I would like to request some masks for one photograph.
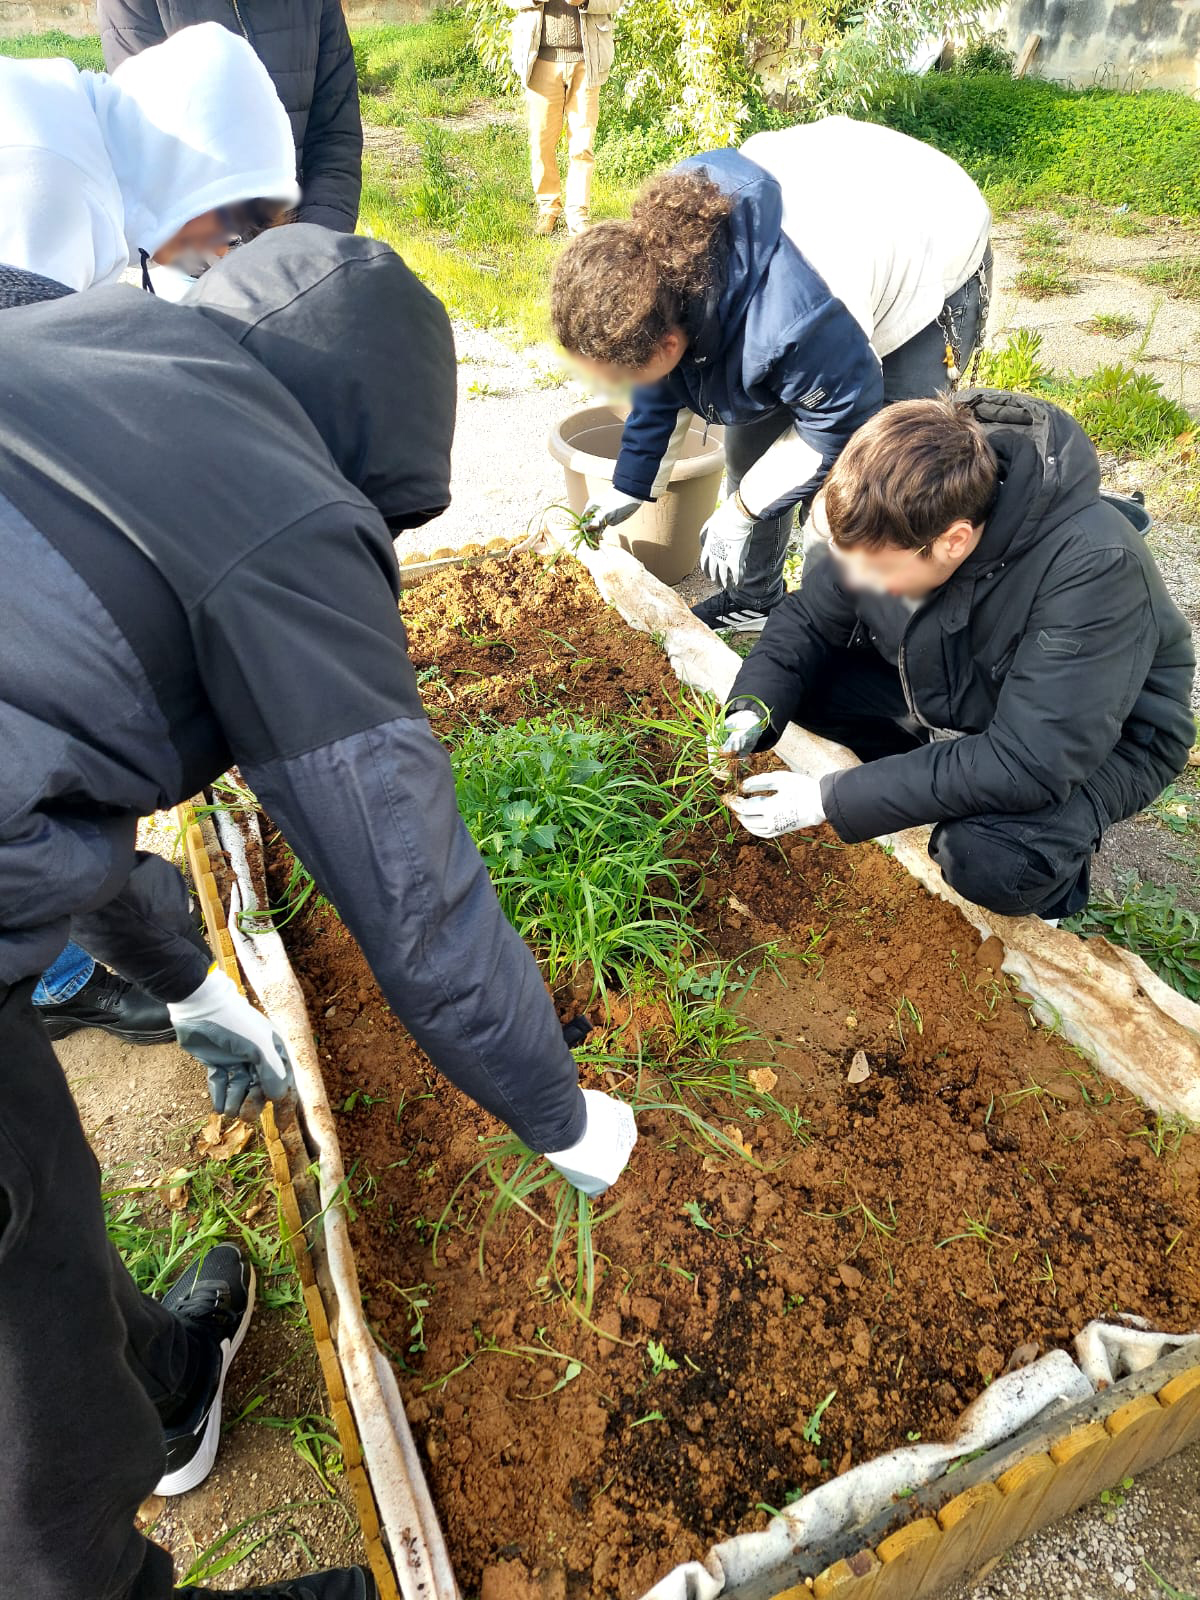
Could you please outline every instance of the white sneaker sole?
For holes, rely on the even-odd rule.
[[[715,631],[720,633],[729,632],[740,634],[758,634],[762,632],[768,620],[768,615],[756,613],[731,613],[722,618],[721,623]]]
[[[163,1477],[156,1486],[155,1493],[165,1498],[177,1497],[196,1488],[211,1474],[220,1444],[223,1392],[229,1369],[245,1338],[255,1306],[256,1290],[256,1275],[251,1265],[247,1307],[233,1338],[224,1352],[216,1396],[210,1409],[203,1436],[195,1454],[185,1465]]]

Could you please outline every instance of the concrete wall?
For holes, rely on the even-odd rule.
[[[77,36],[96,32],[95,5],[88,0],[25,0],[0,0],[0,38],[55,29]],[[351,26],[383,22],[411,21],[433,9],[433,0],[350,0],[345,7]]]
[[[1200,89],[1200,0],[1011,0],[1004,6],[1003,25],[1010,47],[1017,51],[1032,31],[1044,36],[1031,70],[1038,75],[1085,85],[1098,81],[1112,87],[1139,88],[1149,85],[1195,91]]]

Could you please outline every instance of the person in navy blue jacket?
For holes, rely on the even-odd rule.
[[[584,369],[603,383],[635,384],[611,492],[588,511],[593,532],[614,526],[664,489],[694,414],[725,427],[728,496],[704,526],[700,565],[722,590],[693,609],[713,628],[758,632],[785,593],[783,569],[794,513],[804,515],[850,436],[888,400],[932,393],[946,382],[946,339],[922,340],[920,362],[912,360],[918,340],[882,361],[873,340],[880,307],[855,315],[784,229],[785,195],[776,176],[733,149],[698,154],[642,188],[628,222],[602,223],[566,247],[553,278],[551,312],[557,337]],[[850,223],[834,214],[808,216],[796,205],[804,231],[817,235]],[[894,256],[904,242],[891,239],[885,247]],[[986,245],[986,207],[980,198],[984,232],[980,252]],[[895,360],[912,370],[891,375]],[[981,220],[972,214],[969,227],[978,235]],[[971,343],[979,332],[977,301]]]

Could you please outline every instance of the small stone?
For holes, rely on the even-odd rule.
[[[863,1275],[861,1271],[849,1263],[843,1263],[838,1266],[838,1275],[842,1282],[847,1288],[856,1289],[860,1287],[863,1281]]]
[[[848,1029],[853,1030],[857,1029],[858,1025],[858,1019],[856,1014],[850,1012],[845,1019],[845,1025]]]
[[[988,1142],[985,1132],[971,1132],[967,1138],[967,1145],[970,1152],[974,1154],[983,1154],[988,1148]]]
[[[865,1050],[860,1049],[854,1053],[847,1076],[847,1083],[852,1084],[857,1084],[865,1081],[870,1075],[870,1068]]]
[[[751,1086],[758,1092],[764,1094],[770,1094],[778,1084],[778,1076],[772,1069],[764,1067],[750,1070],[747,1075]]]

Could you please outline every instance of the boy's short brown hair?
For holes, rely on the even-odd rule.
[[[833,543],[840,548],[893,548],[925,550],[953,523],[963,518],[975,525],[984,522],[995,498],[999,471],[996,457],[984,431],[969,407],[947,396],[899,402],[885,407],[853,435],[827,478],[824,491],[825,514]]]

